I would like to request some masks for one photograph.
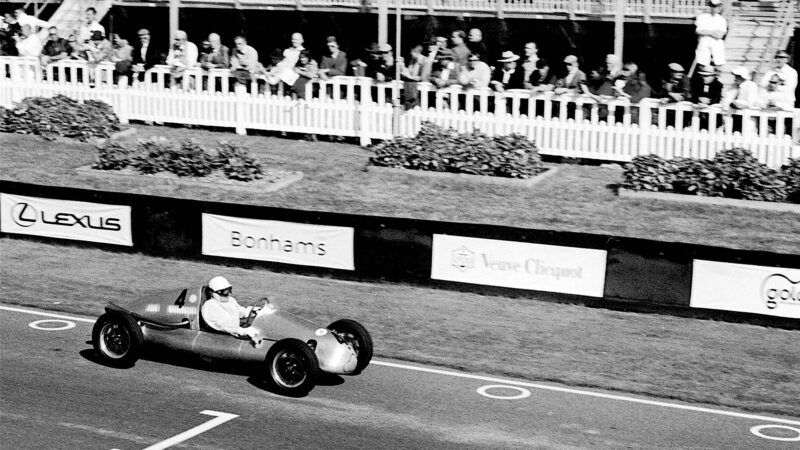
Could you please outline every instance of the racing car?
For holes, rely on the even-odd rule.
[[[348,319],[335,320],[325,328],[279,308],[274,300],[266,297],[258,301],[264,305],[256,309],[243,321],[242,326],[256,329],[263,340],[259,345],[210,328],[203,320],[200,313],[203,303],[211,297],[211,291],[205,284],[198,287],[185,287],[149,295],[124,305],[109,302],[93,327],[92,344],[100,362],[110,366],[123,368],[132,366],[145,350],[151,349],[187,352],[207,360],[215,360],[257,363],[258,375],[271,384],[276,393],[289,396],[302,396],[311,391],[322,373],[357,375],[367,367],[372,357],[373,345],[371,337],[366,328],[356,321]]]

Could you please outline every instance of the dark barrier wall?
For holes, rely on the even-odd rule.
[[[158,256],[204,260],[238,266],[266,268],[270,270],[321,275],[349,279],[413,283],[448,289],[523,297],[531,296],[559,301],[643,311],[669,312],[674,314],[737,320],[797,328],[800,321],[760,315],[689,309],[693,259],[778,267],[800,268],[800,255],[790,255],[590,234],[527,229],[497,226],[329,213],[220,203],[37,185],[0,181],[0,192],[37,197],[132,206],[133,251]],[[603,250],[608,251],[604,295],[602,299],[430,279],[431,269],[432,239],[433,234],[441,234]],[[206,256],[202,255],[201,213],[269,220],[350,227],[354,228],[355,271]],[[125,247],[74,241],[74,245],[90,245],[118,251],[132,251]]]

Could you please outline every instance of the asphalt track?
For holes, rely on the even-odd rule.
[[[165,360],[141,360],[131,369],[112,369],[94,362],[89,342],[93,318],[0,305],[0,446],[10,449],[159,449],[168,447],[209,449],[364,448],[452,449],[479,448],[585,448],[800,449],[800,418],[772,417],[696,404],[686,404],[662,400],[458,372],[378,359],[359,377],[328,377],[305,398],[284,398],[271,393],[245,372],[200,362],[176,361],[174,355]]]

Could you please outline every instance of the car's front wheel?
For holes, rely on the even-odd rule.
[[[265,360],[267,367],[268,380],[273,386],[276,392],[282,395],[293,396],[302,396],[311,391],[316,384],[320,372],[318,360],[313,350],[305,343],[298,339],[289,338],[276,342],[269,350]]]
[[[126,315],[105,313],[101,316],[94,325],[92,333],[92,341],[94,349],[101,362],[114,367],[130,367],[138,360],[142,340],[140,328],[133,319]]]
[[[370,335],[364,326],[355,320],[347,319],[341,319],[329,324],[328,329],[334,332],[349,342],[353,347],[357,355],[358,362],[356,368],[351,374],[356,375],[360,373],[367,367],[370,362],[373,355],[373,343]]]

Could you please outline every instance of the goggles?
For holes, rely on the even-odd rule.
[[[221,296],[230,296],[232,293],[232,287],[227,287],[229,288],[222,289],[214,292]]]

